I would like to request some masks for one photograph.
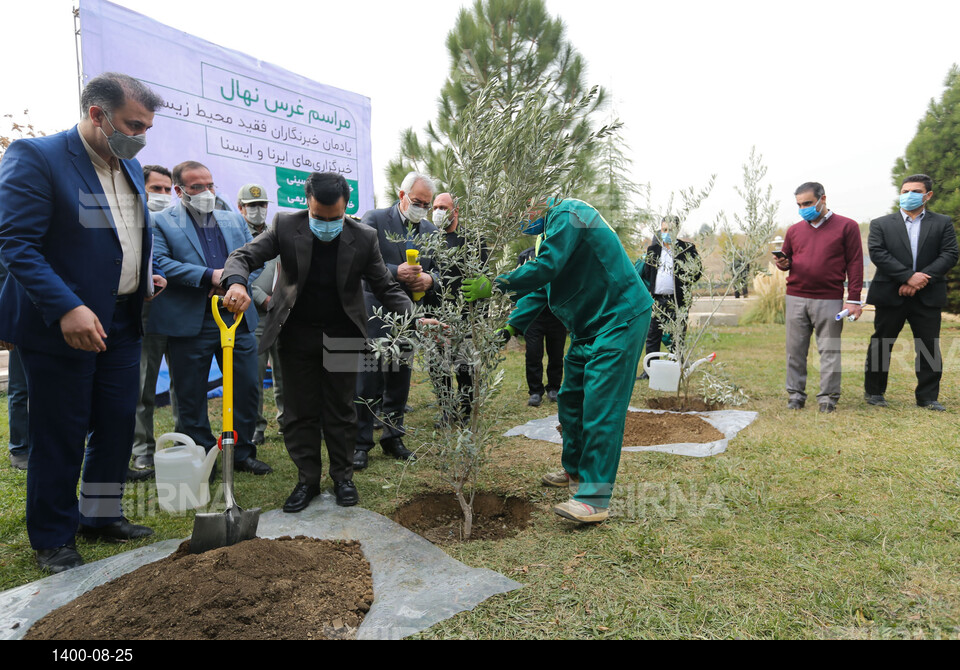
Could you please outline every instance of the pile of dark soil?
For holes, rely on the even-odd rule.
[[[628,447],[635,447],[687,443],[699,444],[712,442],[725,438],[721,432],[698,416],[687,414],[659,414],[644,412],[627,412],[623,446]]]
[[[369,563],[364,558],[359,541],[334,542],[299,536],[268,540],[259,538],[196,555],[189,554],[187,541],[170,557],[148,565],[94,589],[43,618],[31,627],[24,639],[71,640],[95,640],[202,639],[225,640],[347,639],[355,637],[356,630],[373,603],[373,588]]]
[[[708,404],[701,399],[697,398],[691,399],[685,401],[677,396],[670,396],[668,397],[656,397],[647,399],[647,405],[649,409],[665,411],[697,412],[716,411],[724,409],[724,406],[719,404]]]
[[[448,544],[462,541],[463,514],[456,497],[452,494],[424,494],[401,506],[394,514],[394,520],[401,525],[419,534],[434,544]],[[470,540],[497,540],[511,537],[529,525],[534,505],[530,502],[520,498],[478,493],[475,497],[473,525]]]

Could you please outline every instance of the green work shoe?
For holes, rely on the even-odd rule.
[[[609,518],[609,508],[594,507],[578,501],[571,499],[568,501],[560,504],[554,507],[553,511],[562,517],[585,524],[594,524],[603,522]]]
[[[564,469],[560,471],[546,474],[542,478],[542,483],[547,486],[562,488],[569,488],[572,495],[575,495],[578,489],[579,482],[568,474]]]

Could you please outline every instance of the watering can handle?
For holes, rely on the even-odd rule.
[[[156,441],[156,452],[166,448],[168,443],[172,446],[184,446],[196,449],[197,446],[194,440],[185,434],[175,433],[170,433],[160,436]]]
[[[643,361],[643,369],[649,376],[650,370],[649,364],[651,360],[663,358],[667,357],[674,358],[674,355],[668,352],[656,352],[647,355]]]

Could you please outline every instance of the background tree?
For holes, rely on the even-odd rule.
[[[497,99],[488,102],[503,111],[513,96],[537,92],[544,97],[548,112],[573,106],[590,90],[585,78],[586,62],[566,38],[562,19],[550,17],[543,0],[476,0],[471,8],[462,8],[446,42],[451,64],[450,73],[441,91],[436,120],[428,125],[422,137],[412,129],[403,131],[399,156],[387,166],[388,187],[385,195],[392,201],[404,176],[413,169],[428,173],[436,179],[441,189],[462,195],[464,186],[453,170],[452,144],[461,133],[462,111],[475,102],[477,94],[492,80],[497,79]],[[598,88],[588,106],[566,120],[571,139],[579,144],[581,152],[575,159],[573,192],[588,194],[595,171],[591,169],[596,153],[592,137],[591,119],[604,102],[605,94]]]
[[[617,129],[605,137],[600,143],[596,151],[595,168],[590,170],[590,180],[593,185],[592,192],[583,198],[597,209],[618,235],[628,254],[634,260],[643,254],[643,224],[645,220],[644,213],[636,204],[636,198],[647,194],[649,187],[635,183],[630,176],[631,159],[625,153],[621,129]]]
[[[4,128],[0,130],[0,157],[1,159],[6,150],[13,141],[26,137],[34,138],[48,134],[35,128],[29,120],[29,110],[24,110],[22,114],[23,120],[18,122],[13,114],[3,114]]]
[[[935,197],[933,210],[952,217],[956,229],[960,223],[960,152],[957,147],[960,142],[960,69],[955,63],[950,70],[944,82],[945,90],[939,101],[931,100],[927,113],[919,123],[916,135],[907,147],[903,157],[898,158],[892,171],[893,186],[899,189],[905,177],[918,173],[924,173],[933,178]],[[960,266],[954,268],[947,274],[948,311],[955,313],[960,312]]]

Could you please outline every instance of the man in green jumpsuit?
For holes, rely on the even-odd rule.
[[[573,499],[555,507],[553,511],[566,518],[587,523],[598,523],[609,517],[609,504],[619,463],[627,412],[635,381],[635,373],[650,321],[653,300],[640,280],[617,235],[597,211],[582,201],[571,199],[547,203],[548,210],[540,215],[533,214],[522,232],[542,235],[536,258],[512,272],[496,278],[495,285],[518,301],[505,330],[510,334],[525,331],[546,304],[571,332],[571,344],[564,362],[564,381],[558,397],[559,417],[563,432],[562,471],[543,477],[544,484],[569,487]],[[470,300],[490,296],[491,282],[483,277],[464,282],[464,292]]]

